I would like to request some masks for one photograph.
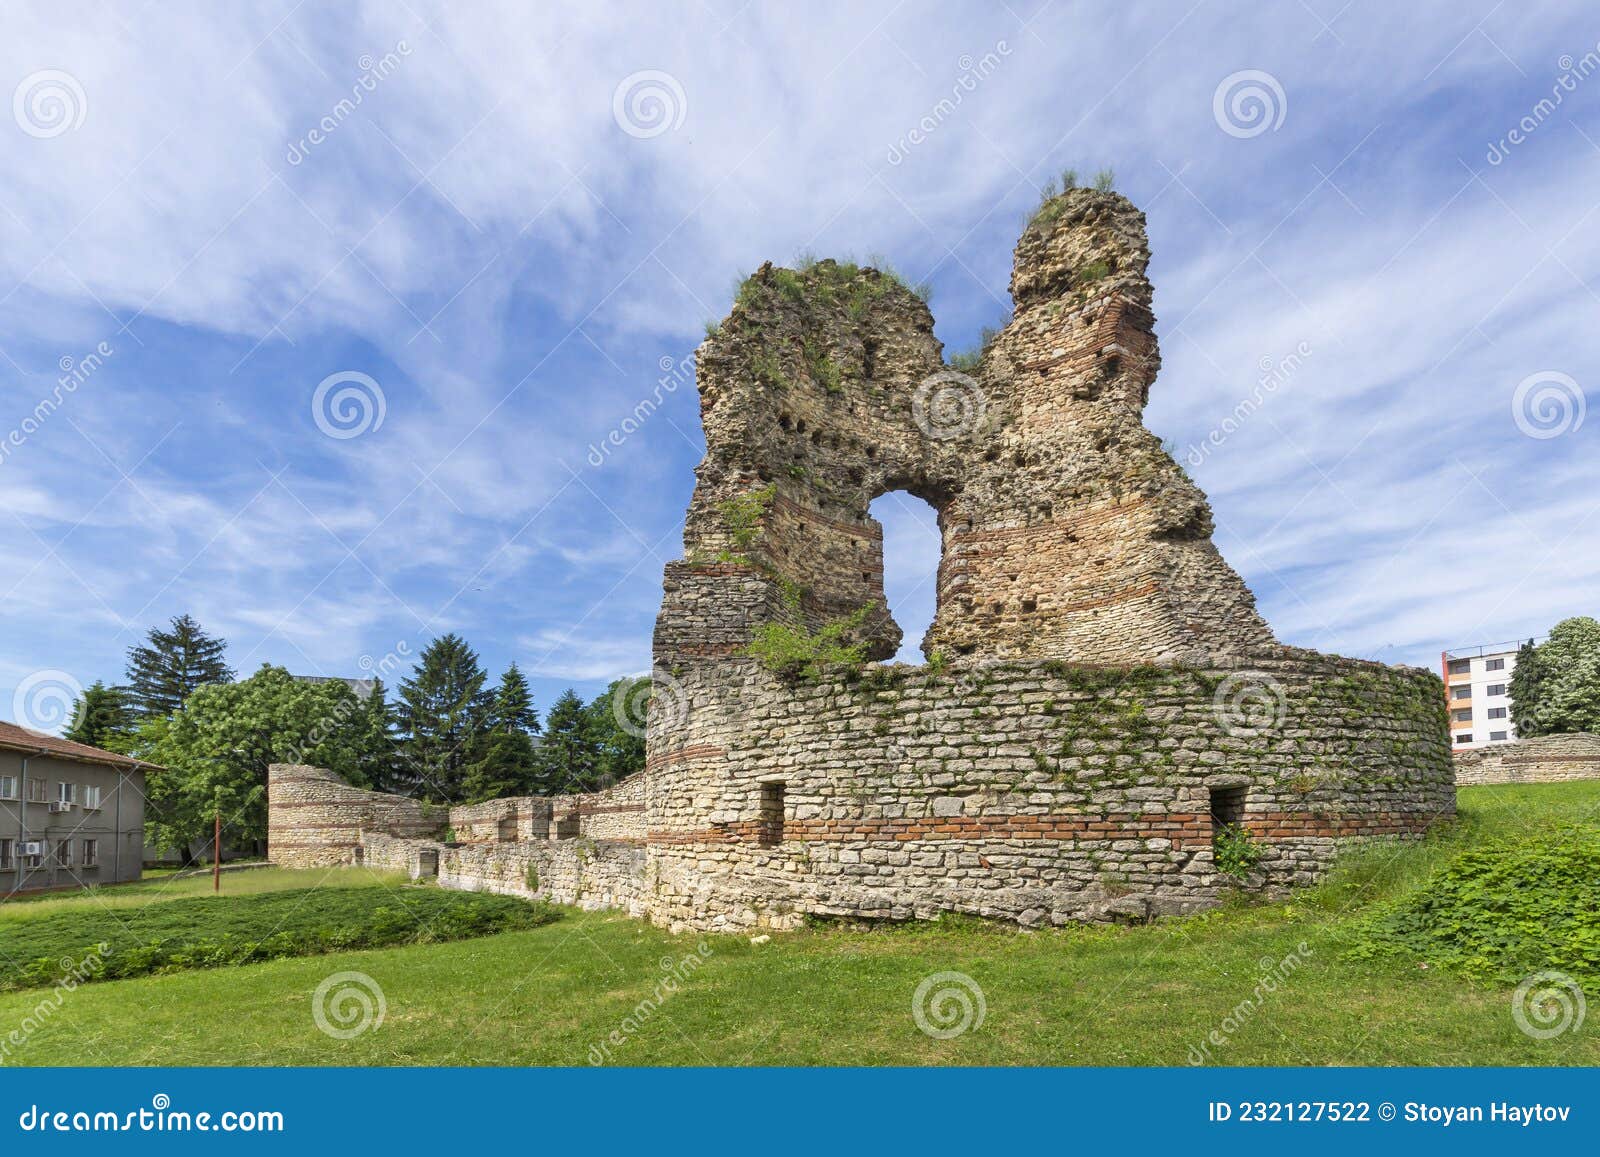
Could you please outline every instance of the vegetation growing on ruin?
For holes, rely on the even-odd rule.
[[[1262,856],[1261,847],[1242,826],[1221,823],[1216,829],[1214,835],[1214,864],[1220,873],[1235,879],[1244,880],[1257,867]]]
[[[751,371],[758,382],[771,388],[786,389],[790,383],[781,361],[775,353],[769,350],[761,350],[752,356],[750,363]]]
[[[785,601],[795,623],[769,622],[758,627],[745,653],[759,661],[768,670],[783,679],[820,682],[831,673],[859,671],[866,661],[867,642],[854,637],[878,604],[870,601],[847,615],[830,619],[814,632],[804,626],[799,590],[788,584],[785,588]]]
[[[1079,187],[1078,171],[1070,168],[1063,171],[1059,179],[1047,179],[1041,189],[1041,200],[1027,223],[1027,229],[1037,228],[1048,230],[1060,219],[1066,208],[1066,203],[1058,198],[1061,194]],[[1109,192],[1114,189],[1115,181],[1114,169],[1107,168],[1097,171],[1091,186],[1098,192]]]
[[[808,340],[803,344],[808,370],[813,381],[822,386],[826,393],[833,395],[842,392],[842,374],[839,366],[818,343],[812,340]]]
[[[982,327],[978,346],[957,352],[949,357],[948,364],[957,371],[969,373],[977,369],[981,364],[983,357],[1003,330],[1006,321],[1002,321],[999,325]]]
[[[803,253],[796,260],[796,268],[770,267],[764,277],[759,273],[741,278],[735,292],[736,304],[746,310],[757,309],[770,295],[793,303],[811,300],[823,305],[843,304],[849,317],[857,322],[866,316],[874,302],[893,291],[904,292],[926,303],[932,293],[929,282],[910,283],[882,257],[873,256],[863,265],[852,259],[818,259],[810,253]]]
[[[718,504],[718,509],[731,536],[733,544],[739,551],[748,551],[759,541],[762,532],[761,524],[769,509],[776,494],[776,484],[769,485],[732,497]]]

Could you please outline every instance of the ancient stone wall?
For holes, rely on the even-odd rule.
[[[368,867],[404,872],[414,880],[434,879],[443,887],[538,898],[588,909],[616,908],[641,917],[648,915],[645,899],[646,857],[643,843],[579,838],[562,841],[544,839],[484,844],[445,844],[434,840],[398,838],[371,831],[363,836],[362,861]]]
[[[1454,759],[1455,777],[1457,785],[1535,783],[1591,779],[1600,779],[1600,736],[1585,733],[1530,737],[1511,743],[1458,752]]]
[[[1276,888],[1313,881],[1348,840],[1414,837],[1455,810],[1443,687],[1435,674],[1282,647],[1257,614],[1250,592],[1213,546],[1207,500],[1141,422],[1158,363],[1142,215],[1118,195],[1077,189],[1045,204],[1016,247],[1012,319],[975,359],[947,366],[925,303],[891,274],[824,261],[794,271],[765,266],[743,285],[732,312],[697,353],[706,450],[686,519],[684,559],[667,564],[656,631],[646,770],[605,793],[551,800],[543,838],[533,801],[506,800],[451,812],[456,845],[368,837],[372,856],[436,871],[445,886],[515,891],[625,908],[677,929],[791,928],[807,914],[900,919],[956,911],[1033,925],[1092,919],[1141,919],[1213,904],[1227,887]],[[903,488],[935,506],[944,547],[923,667],[885,665],[903,634],[883,603],[882,529],[868,511],[873,498]]]
[[[648,824],[654,917],[677,927],[789,926],[805,912],[899,918],[950,909],[1030,923],[1174,912],[1213,902],[1225,885],[1275,886],[1312,880],[1346,839],[1414,835],[1455,809],[1446,724],[1436,676],[1281,647],[1255,611],[1253,596],[1215,549],[1206,499],[1142,423],[1158,363],[1143,216],[1119,195],[1078,189],[1046,203],[1018,242],[1011,285],[1015,314],[975,358],[947,366],[924,302],[890,275],[825,261],[794,271],[765,266],[742,287],[731,314],[698,351],[706,450],[685,525],[685,559],[668,564],[655,638],[656,694],[650,717]],[[902,636],[883,604],[882,534],[868,503],[893,489],[921,496],[937,510],[943,548],[923,669],[863,666],[842,648],[857,642],[866,660],[891,656]],[[1248,834],[1254,867],[1226,879],[1215,869],[1213,831],[1231,822]],[[824,646],[842,663],[818,670]]]
[[[551,833],[553,809],[551,800],[539,797],[510,797],[473,805],[450,806],[447,833],[453,841],[474,843],[516,840],[547,839]]]
[[[351,787],[331,772],[310,766],[274,764],[268,770],[268,852],[275,863],[290,868],[322,867],[353,862],[363,830],[408,837],[428,837],[440,835],[447,822],[443,808],[430,808],[416,800]]]
[[[1246,666],[1089,668],[1068,664],[1010,662],[939,672],[897,666],[868,670],[856,681],[789,688],[753,664],[719,669],[714,683],[685,674],[684,746],[652,751],[650,833],[657,919],[688,927],[787,926],[804,913],[903,919],[951,910],[1031,924],[1182,912],[1213,903],[1228,886],[1288,886],[1313,881],[1346,838],[1415,835],[1455,810],[1442,701],[1433,675],[1279,647]],[[1258,846],[1260,863],[1237,878],[1219,873],[1211,845],[1219,816],[1240,825]]]
[[[893,655],[901,632],[883,609],[881,528],[867,510],[874,497],[902,488],[927,500],[937,510],[944,546],[936,615],[923,649],[976,658],[1042,657],[1089,662],[1206,660],[1272,643],[1248,590],[1211,545],[1211,516],[1204,497],[1141,422],[1142,410],[1158,365],[1142,215],[1120,196],[1079,190],[1057,200],[1021,238],[1012,285],[1016,312],[968,375],[945,367],[927,306],[906,287],[880,273],[824,261],[800,272],[764,266],[743,288],[731,315],[699,351],[698,374],[707,447],[686,521],[684,562],[671,564],[655,642],[659,661],[735,654],[757,624],[778,619],[812,626],[871,607],[863,632],[873,659]]]

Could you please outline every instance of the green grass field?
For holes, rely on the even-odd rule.
[[[92,888],[79,892],[53,892],[20,896],[0,903],[0,936],[11,921],[34,919],[64,911],[101,910],[112,908],[141,908],[152,903],[214,895],[211,875],[193,875],[175,878],[169,870],[147,871],[142,882]],[[275,892],[307,886],[307,873],[272,868],[225,872],[222,877],[223,895],[231,897]],[[311,874],[310,878],[324,887],[398,887],[407,882],[403,873],[375,871],[352,867]]]
[[[821,926],[752,945],[746,937],[675,936],[617,914],[567,912],[555,924],[471,940],[353,952],[86,985],[39,1018],[48,988],[0,995],[0,1037],[34,1013],[37,1023],[6,1064],[588,1064],[597,1057],[613,1064],[1153,1064],[1243,1064],[1600,1065],[1600,1035],[1592,1022],[1548,1040],[1532,1039],[1512,1019],[1512,980],[1473,978],[1451,951],[1397,949],[1358,959],[1373,924],[1414,911],[1470,854],[1542,839],[1541,833],[1585,831],[1600,840],[1600,783],[1462,790],[1462,821],[1418,847],[1377,849],[1351,860],[1329,883],[1284,902],[1230,905],[1202,916],[1134,928],[1096,926],[1030,933],[956,920],[865,930]],[[381,988],[386,1008],[381,1026],[337,1040],[317,1029],[312,994],[330,973],[362,972]],[[917,1028],[913,998],[923,979],[940,972],[963,972],[982,990],[983,1020],[952,1039],[936,1039]],[[1527,964],[1526,902],[1496,968]],[[1568,882],[1583,895],[1549,895],[1552,917],[1589,903],[1600,881]],[[300,889],[324,873],[271,873]],[[1465,922],[1462,936],[1482,935],[1482,923]],[[1581,934],[1566,937],[1583,965]],[[0,910],[0,940],[8,934],[9,909]],[[1592,997],[1600,983],[1584,976]]]
[[[87,984],[199,968],[225,967],[347,950],[465,939],[548,923],[559,914],[547,905],[504,896],[452,892],[431,887],[322,884],[314,888],[302,877],[297,888],[239,894],[171,897],[156,889],[143,906],[53,905],[41,916],[0,922],[0,991],[53,986],[65,975]]]

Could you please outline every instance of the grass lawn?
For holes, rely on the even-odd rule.
[[[88,888],[72,892],[61,891],[17,896],[0,902],[0,937],[4,936],[9,922],[33,919],[65,911],[118,908],[140,908],[153,903],[213,895],[213,883],[210,874],[175,878],[171,870],[147,870],[141,882]],[[309,872],[267,868],[222,873],[222,897],[244,896],[306,887],[310,885],[345,887],[398,887],[406,882],[405,874],[352,867]]]
[[[547,905],[508,897],[447,891],[431,887],[313,886],[302,877],[299,889],[160,900],[140,907],[58,906],[43,916],[0,923],[0,991],[54,986],[66,973],[85,983],[202,968],[229,966],[350,949],[456,940],[547,923],[559,914]]]
[[[1593,1022],[1545,1041],[1520,1032],[1511,1014],[1513,981],[1470,979],[1450,963],[1403,953],[1356,958],[1365,926],[1419,895],[1465,854],[1561,825],[1600,832],[1600,783],[1462,790],[1462,822],[1419,847],[1379,849],[1354,859],[1326,885],[1277,904],[1234,904],[1202,916],[1136,928],[1092,927],[1028,933],[953,920],[870,930],[820,926],[753,945],[744,937],[676,937],[616,914],[569,912],[550,925],[471,940],[353,952],[89,985],[69,993],[7,1061],[16,1064],[588,1064],[605,1042],[616,1064],[1187,1064],[1213,1037],[1208,1064],[1600,1064],[1600,1035]],[[381,988],[387,1008],[381,1025],[350,1039],[333,1039],[315,1027],[313,990],[336,970],[364,972]],[[935,1039],[917,1028],[912,1005],[919,983],[939,972],[961,972],[982,988],[983,1022],[950,1039]],[[0,996],[0,1035],[21,1022],[51,992],[39,989]],[[664,978],[678,987],[650,1008]]]

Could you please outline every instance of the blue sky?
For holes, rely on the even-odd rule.
[[[1441,647],[1539,634],[1562,616],[1595,612],[1600,416],[1585,413],[1600,381],[1600,20],[1573,4],[1047,4],[787,6],[709,2],[605,12],[592,5],[277,2],[235,12],[204,4],[9,3],[0,19],[0,80],[14,97],[0,136],[0,716],[48,727],[50,688],[121,677],[124,652],[150,626],[185,611],[228,639],[234,666],[357,676],[449,629],[467,636],[494,672],[515,658],[532,674],[541,709],[568,683],[591,695],[613,676],[646,670],[663,564],[675,557],[701,446],[696,393],[674,368],[726,310],[738,274],[797,253],[883,255],[912,280],[931,280],[938,336],[957,350],[1005,313],[1011,246],[1043,183],[1064,167],[1116,169],[1117,187],[1148,213],[1163,364],[1146,417],[1212,497],[1220,546],[1284,641],[1352,655],[1433,665]],[[873,508],[887,525],[890,603],[913,645],[931,613],[936,545],[927,508],[889,495]],[[602,456],[590,452],[658,390],[664,404]],[[347,387],[366,396],[341,422],[332,401]],[[1262,366],[1293,365],[1264,389]]]

